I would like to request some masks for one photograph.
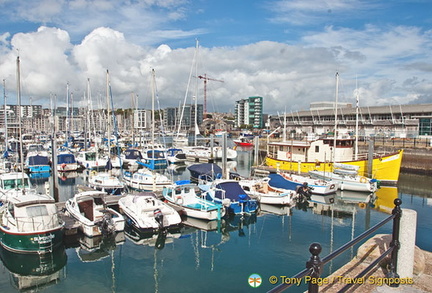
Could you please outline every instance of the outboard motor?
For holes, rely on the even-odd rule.
[[[160,209],[155,209],[154,211],[154,215],[155,219],[159,226],[159,229],[163,229],[163,215]]]
[[[115,231],[115,226],[112,220],[112,217],[110,213],[106,212],[103,216],[102,221],[99,223],[101,231],[103,235],[109,235],[114,233]]]
[[[311,199],[311,188],[309,187],[307,182],[304,182],[302,186],[298,186],[296,189],[296,193],[300,196],[300,201],[309,200]]]

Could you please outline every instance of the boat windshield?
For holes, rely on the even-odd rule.
[[[36,206],[31,206],[26,208],[27,215],[30,217],[34,217],[47,216],[48,214],[48,213],[47,209],[45,205],[38,205]]]
[[[96,161],[96,153],[94,152],[90,152],[92,153],[86,153],[85,156],[86,160],[89,161]]]
[[[62,164],[64,163],[68,164],[75,163],[76,161],[74,155],[70,154],[62,154],[64,155],[59,155],[58,158],[58,164]]]
[[[21,178],[19,179],[7,179],[3,180],[3,189],[8,190],[18,188],[29,187],[29,182],[27,178],[24,178],[24,187],[23,184],[23,179]]]

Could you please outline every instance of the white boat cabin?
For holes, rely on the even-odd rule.
[[[320,139],[312,141],[296,141],[296,140],[281,142],[271,142],[268,146],[268,156],[279,160],[296,162],[300,161],[305,162],[313,162],[342,161],[348,161],[353,159],[354,155],[354,139],[350,138],[336,138],[336,148],[334,148],[335,140],[331,137],[329,138]]]

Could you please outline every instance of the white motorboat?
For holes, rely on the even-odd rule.
[[[67,200],[65,206],[68,213],[79,222],[80,228],[85,235],[91,237],[106,234],[110,234],[124,230],[125,220],[121,214],[112,208],[106,206],[104,199],[107,195],[105,192],[99,191],[86,191],[75,194],[73,198]]]
[[[132,195],[127,195],[119,200],[119,206],[124,214],[126,215],[128,223],[141,232],[146,232],[153,233],[159,230],[164,229],[174,228],[178,227],[181,222],[181,218],[178,212],[172,207],[160,200],[151,192],[144,192],[144,193]]]
[[[171,185],[173,182],[166,176],[157,172],[144,168],[132,173],[126,170],[124,173],[123,179],[127,186],[133,189],[140,191],[153,191],[162,190],[163,187]]]

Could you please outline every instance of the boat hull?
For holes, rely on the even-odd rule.
[[[398,152],[384,156],[374,157],[372,164],[372,176],[367,176],[367,172],[368,160],[344,161],[339,163],[358,166],[359,168],[358,174],[362,176],[372,177],[373,178],[379,180],[384,183],[396,184],[399,178],[400,168],[403,155],[403,149]],[[272,158],[267,156],[266,159],[266,165],[270,167],[282,170],[306,173],[310,171],[328,171],[332,170],[333,164],[330,162],[297,162]]]
[[[29,233],[11,232],[7,230],[0,226],[1,245],[6,249],[13,252],[22,253],[38,253],[40,254],[52,252],[54,248],[58,247],[62,243],[63,239],[63,232],[62,227],[47,231]]]

